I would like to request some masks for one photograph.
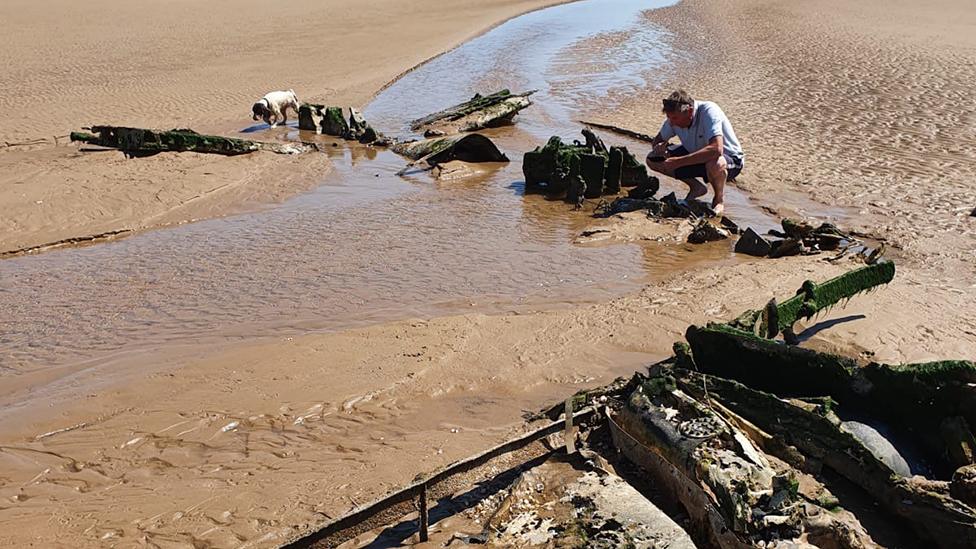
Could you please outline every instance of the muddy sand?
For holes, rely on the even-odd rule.
[[[38,370],[5,379],[0,400],[0,545],[272,546],[298,530],[331,519],[410,480],[505,439],[524,428],[521,417],[578,389],[605,383],[664,356],[688,324],[727,319],[774,296],[790,296],[804,279],[825,279],[853,265],[802,257],[744,262],[719,268],[702,265],[608,302],[553,311],[409,320],[340,332],[208,348],[171,346],[165,354],[117,356],[113,362]],[[645,13],[648,22],[668,29],[675,74],[639,96],[609,98],[619,106],[603,121],[652,133],[660,122],[654,108],[663,90],[678,83],[725,107],[743,142],[750,164],[737,184],[762,205],[785,214],[817,211],[825,204],[849,207],[858,213],[845,222],[883,241],[899,268],[894,283],[808,324],[804,344],[868,359],[893,362],[976,357],[976,218],[971,218],[976,133],[972,112],[976,17],[961,0],[923,8],[910,3],[818,1],[800,4],[765,0],[685,1],[673,7]],[[448,40],[441,35],[416,56],[420,60],[529,4],[501,4],[509,12],[481,13],[469,29]],[[405,67],[391,67],[358,84],[361,95],[336,90],[335,96],[360,101]],[[197,116],[175,125],[221,126],[202,108]],[[235,65],[248,85],[256,72],[242,54]],[[273,40],[266,22],[255,39]],[[60,165],[65,172],[78,170],[66,156]],[[41,154],[44,147],[0,154]],[[233,103],[248,104],[251,93],[242,93]]]

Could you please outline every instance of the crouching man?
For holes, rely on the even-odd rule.
[[[707,186],[695,178],[699,177],[711,185],[714,191],[712,206],[718,216],[724,211],[724,188],[726,181],[735,179],[744,166],[744,156],[731,124],[723,111],[714,102],[694,100],[685,90],[678,90],[663,99],[663,109],[666,119],[653,141],[653,148],[646,160],[648,167],[653,171],[679,179],[689,186],[688,199],[699,198],[707,193]],[[677,135],[681,146],[669,146],[669,140]]]

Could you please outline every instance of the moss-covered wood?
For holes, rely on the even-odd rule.
[[[760,311],[746,311],[730,324],[749,332],[756,331],[755,323],[760,322],[758,333],[768,334],[772,337],[779,333],[790,333],[794,324],[801,318],[809,319],[816,314],[826,310],[843,300],[851,298],[860,293],[888,283],[893,279],[895,272],[894,262],[882,261],[843,274],[820,284],[809,281],[805,281],[794,297],[785,300],[777,304],[776,325],[772,328],[763,324]]]
[[[584,128],[585,142],[564,143],[558,136],[551,137],[545,145],[525,153],[523,157],[523,174],[525,178],[527,192],[541,192],[553,196],[564,196],[568,202],[579,204],[584,198],[598,198],[603,195],[619,193],[622,186],[644,185],[652,196],[657,190],[657,179],[648,176],[646,170],[625,147],[612,147],[608,149],[594,133]]]
[[[350,106],[348,121],[343,116],[343,109],[338,107],[307,103],[303,103],[299,109],[299,129],[361,142],[367,144],[385,142],[381,135],[372,128],[365,120],[360,112]]]
[[[781,395],[762,391],[731,379],[675,368],[671,372],[680,389],[700,398],[706,398],[705,387],[709,396],[787,445],[796,447],[805,455],[816,459],[862,488],[890,512],[907,521],[918,533],[932,542],[934,547],[961,548],[976,547],[976,510],[948,495],[948,483],[933,482],[898,476],[853,436],[839,428],[839,421],[830,409],[822,406],[804,406],[782,399]]]
[[[394,151],[415,161],[425,161],[431,165],[457,160],[468,162],[507,162],[508,158],[497,147],[490,139],[480,134],[463,134],[465,135],[450,136],[424,140],[396,143],[391,146]]]
[[[904,439],[916,445],[935,472],[944,477],[960,466],[970,463],[976,442],[968,426],[976,424],[976,365],[968,361],[943,361],[930,363],[895,365],[872,363],[862,367],[849,358],[781,344],[723,324],[710,324],[703,328],[692,326],[685,332],[694,362],[702,372],[738,381],[756,389],[770,392],[782,397],[828,396],[853,412],[883,421]]]
[[[245,154],[259,150],[274,150],[273,145],[248,140],[201,134],[189,129],[178,129],[167,131],[115,126],[91,126],[91,132],[71,132],[70,136],[71,140],[106,147],[119,149],[128,153],[151,154],[168,151],[178,152],[187,151],[225,155],[234,155]]]
[[[476,94],[472,99],[418,119],[411,122],[411,129],[415,131],[428,127],[436,126],[440,129],[450,131],[448,133],[473,131],[509,122],[521,110],[532,104],[528,97],[533,94],[536,90],[515,94],[511,93],[507,88],[487,95]]]

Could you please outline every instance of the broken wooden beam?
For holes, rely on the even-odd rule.
[[[769,334],[771,338],[779,333],[790,334],[793,326],[800,318],[808,319],[816,314],[829,308],[843,300],[851,298],[860,293],[890,282],[895,275],[895,264],[889,261],[882,261],[845,273],[820,284],[806,280],[793,297],[778,303],[776,307],[776,322],[769,327],[761,317],[761,311],[747,311],[728,324],[734,327],[749,332],[756,332],[756,323],[760,323],[758,333]]]
[[[507,123],[520,111],[533,103],[527,98],[537,90],[513,94],[507,88],[497,92],[482,96],[478,93],[469,100],[423,117],[411,122],[411,130],[417,131],[423,128],[437,129],[446,133],[458,133],[474,131]]]
[[[490,139],[480,134],[466,134],[415,141],[393,143],[390,149],[416,162],[427,162],[430,166],[454,160],[460,160],[466,162],[507,162],[508,158],[497,147]]]
[[[355,140],[365,144],[379,144],[385,139],[367,123],[360,112],[352,107],[348,108],[349,114],[348,122],[344,117],[343,108],[309,103],[303,103],[299,108],[299,129],[342,138],[348,140]]]
[[[642,141],[649,142],[653,142],[653,136],[639,132],[607,124],[585,121],[580,120],[579,123],[589,126],[610,131],[618,134],[627,136]]]
[[[889,512],[905,521],[917,532],[938,547],[960,549],[976,546],[976,510],[951,496],[948,482],[931,481],[918,476],[907,478],[897,474],[857,438],[841,428],[839,420],[828,406],[809,405],[797,400],[787,400],[778,395],[758,390],[730,379],[676,368],[671,371],[678,387],[697,397],[714,399],[784,443],[827,466],[863,489]]]
[[[262,150],[285,154],[292,154],[314,149],[313,147],[299,143],[267,143],[227,137],[200,134],[190,129],[176,129],[167,131],[115,126],[92,126],[89,132],[71,132],[70,136],[71,140],[121,150],[128,155],[148,155],[164,152],[191,152],[226,155],[240,155]]]

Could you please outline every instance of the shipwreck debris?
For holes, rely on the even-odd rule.
[[[358,141],[364,144],[386,145],[388,141],[365,121],[360,112],[353,108],[348,108],[349,115],[348,120],[344,117],[342,108],[338,107],[307,103],[303,103],[299,109],[299,129],[342,138],[348,140]]]
[[[801,221],[786,218],[781,221],[783,231],[771,230],[768,234],[771,239],[760,235],[749,227],[734,247],[736,252],[761,257],[775,258],[802,254],[806,255],[842,249],[844,253],[858,242],[855,237],[842,231],[832,223],[822,223],[817,226]]]
[[[659,185],[657,178],[648,175],[645,167],[624,147],[607,147],[591,130],[582,129],[585,142],[575,141],[571,144],[566,144],[557,136],[551,137],[545,145],[525,153],[523,159],[523,171],[527,192],[540,192],[555,197],[564,196],[567,201],[579,205],[586,198],[597,198],[606,194],[617,194],[622,187],[640,187],[650,196],[657,192]]]
[[[768,338],[788,329],[797,318],[817,312],[893,279],[894,267],[883,262],[846,273],[824,283],[805,282],[797,298],[768,303],[762,311],[751,311],[728,323],[688,327],[684,342],[675,343],[674,356],[649,367],[646,373],[583,392],[527,419],[567,417],[428,477],[419,475],[413,484],[328,525],[308,539],[347,539],[366,519],[420,494],[421,518],[427,506],[427,486],[546,435],[550,456],[517,469],[523,476],[470,509],[477,527],[449,539],[493,547],[538,544],[649,547],[662,538],[686,546],[688,538],[643,497],[639,484],[651,479],[656,503],[662,499],[686,520],[677,521],[700,546],[727,548],[783,546],[864,549],[879,547],[871,533],[887,536],[897,526],[908,525],[920,538],[906,531],[906,545],[962,549],[976,546],[976,468],[972,428],[976,418],[976,365],[964,360],[905,365],[859,364],[849,358],[788,346]],[[857,502],[863,494],[875,502],[878,510],[865,511]],[[561,453],[575,442],[580,461]],[[582,430],[560,440],[557,434],[571,432],[570,425]],[[633,471],[609,445],[642,471]],[[440,510],[456,499],[446,497],[437,503]],[[426,521],[420,520],[421,540],[426,540]]]
[[[884,284],[891,282],[895,274],[894,262],[884,261],[853,270],[819,284],[809,280],[803,283],[794,296],[775,305],[774,322],[770,324],[768,315],[764,316],[762,310],[750,310],[742,313],[727,326],[747,333],[766,334],[769,339],[780,333],[792,334],[794,324],[801,318],[808,319],[840,302]]]
[[[70,140],[122,150],[128,156],[143,156],[166,152],[193,152],[226,155],[239,155],[261,150],[284,154],[293,154],[315,150],[315,146],[299,143],[270,143],[218,136],[200,134],[190,129],[176,129],[167,131],[115,126],[94,126],[87,128],[92,132],[70,132]]]
[[[918,364],[889,365],[873,362],[863,366],[849,358],[781,344],[768,338],[779,332],[792,333],[792,323],[893,279],[894,264],[882,262],[846,273],[822,284],[807,281],[793,299],[767,305],[766,311],[748,311],[730,323],[688,327],[685,337],[688,344],[676,344],[676,358],[655,373],[674,380],[674,386],[694,397],[723,407],[771,436],[765,450],[798,467],[816,473],[816,464],[823,464],[863,489],[893,515],[908,523],[917,533],[939,547],[976,547],[976,511],[966,499],[966,487],[973,462],[974,437],[970,426],[976,422],[976,365],[968,361],[946,361]],[[909,448],[914,459],[906,459],[901,449]]]
[[[578,466],[562,459],[551,459],[525,472],[507,491],[499,503],[491,501],[481,505],[471,514],[484,518],[483,532],[477,535],[479,545],[495,547],[632,547],[645,548],[665,546],[675,549],[693,549],[695,545],[690,537],[677,523],[621,477],[606,471],[579,471]]]
[[[513,94],[507,88],[487,95],[476,94],[469,100],[411,122],[411,130],[416,131],[424,128],[428,132],[440,132],[439,135],[446,135],[474,131],[510,123],[516,114],[533,103],[528,99],[536,90]]]
[[[394,143],[391,147],[395,152],[415,161],[424,161],[431,165],[456,160],[467,162],[507,162],[508,158],[497,147],[490,139],[480,134],[467,134],[458,136],[452,136],[416,141],[400,142]]]
[[[613,132],[618,134],[627,136],[644,142],[652,143],[654,139],[653,136],[636,131],[623,128],[612,125],[580,120],[579,122],[585,125]]]
[[[689,243],[698,244],[715,241],[728,239],[730,235],[728,231],[711,223],[706,219],[699,219],[696,223],[692,231],[687,240]]]
[[[757,233],[751,227],[746,229],[737,241],[734,250],[737,253],[742,253],[758,257],[766,257],[771,252],[772,247],[769,241]]]
[[[412,168],[418,167],[423,170],[430,170],[447,163],[457,161],[468,163],[497,162],[508,162],[508,159],[489,138],[480,134],[472,133],[415,141],[395,142],[390,146],[393,151],[412,160],[398,175],[402,175]]]
[[[637,375],[638,385],[625,402],[612,404],[608,417],[614,444],[627,458],[649,473],[657,488],[680,503],[690,517],[690,529],[708,546],[721,548],[762,547],[768,543],[815,538],[824,547],[868,548],[876,546],[853,515],[831,515],[821,504],[826,498],[818,500],[809,496],[810,488],[801,493],[799,478],[802,473],[766,452],[762,445],[751,440],[757,429],[741,430],[742,419],[716,407],[693,386],[694,393],[680,385],[684,371],[667,365],[657,365],[647,377]],[[830,493],[821,486],[817,486],[819,495]]]

